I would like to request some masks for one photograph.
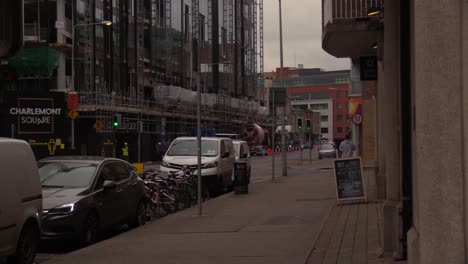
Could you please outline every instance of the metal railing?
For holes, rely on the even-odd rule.
[[[323,22],[323,28],[329,23],[333,23],[334,20],[341,19],[347,19],[364,18],[368,17],[368,12],[369,8],[376,7],[380,7],[384,4],[384,0],[323,0],[323,17],[322,15]]]

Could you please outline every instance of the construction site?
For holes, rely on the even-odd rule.
[[[13,78],[0,81],[0,90],[5,109],[0,119],[11,124],[2,129],[2,135],[22,138],[29,141],[39,156],[76,153],[86,155],[102,155],[119,157],[119,148],[128,141],[131,161],[148,161],[153,159],[156,145],[160,143],[167,144],[177,137],[196,133],[197,121],[197,102],[201,103],[201,128],[211,129],[219,133],[240,133],[246,124],[255,123],[265,127],[269,119],[268,101],[263,85],[263,0],[51,0],[24,0],[24,16],[23,31],[24,49],[16,56],[7,60],[8,67],[0,69],[11,71]],[[52,121],[43,132],[44,127],[21,124],[23,117],[8,110],[14,108],[62,107],[61,115],[52,116]],[[77,95],[77,104],[70,105],[70,94]],[[43,105],[44,99],[52,101],[52,105]]]

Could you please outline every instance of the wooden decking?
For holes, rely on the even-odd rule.
[[[366,264],[386,263],[383,257],[382,245],[382,203],[364,203],[360,204],[336,205],[331,212],[308,260],[308,264]]]

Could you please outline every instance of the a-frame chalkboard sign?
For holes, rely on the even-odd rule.
[[[365,185],[363,179],[363,172],[361,158],[359,157],[354,157],[350,158],[343,158],[334,160],[334,172],[336,185],[337,197],[337,201],[360,200],[367,201]]]

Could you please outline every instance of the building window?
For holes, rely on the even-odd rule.
[[[309,94],[305,93],[300,93],[296,94],[290,94],[289,96],[291,100],[308,100],[309,98]]]
[[[310,99],[329,99],[331,98],[330,93],[326,92],[312,92],[314,93],[310,93]]]
[[[189,39],[189,6],[187,5],[185,5],[184,20],[184,43],[188,43]]]
[[[342,97],[342,91],[337,91],[337,97]]]
[[[342,133],[343,132],[343,128],[341,127],[337,127],[337,133]]]
[[[343,104],[341,103],[337,103],[337,109],[342,109],[343,108]]]
[[[310,107],[311,110],[328,110],[328,104],[324,103],[326,104],[311,104]]]
[[[328,133],[328,127],[322,127],[321,130],[322,135],[323,134]]]
[[[350,119],[348,113],[346,116],[346,120],[349,121]]]
[[[293,105],[293,107],[298,109],[307,110],[307,105]]]
[[[223,58],[226,58],[227,56],[227,30],[224,28],[221,29],[222,33],[222,54]]]
[[[199,44],[201,48],[205,47],[205,16],[201,14],[199,14]]]
[[[343,115],[337,115],[337,121],[342,121],[343,119]]]
[[[328,116],[321,116],[321,122],[328,122]]]

